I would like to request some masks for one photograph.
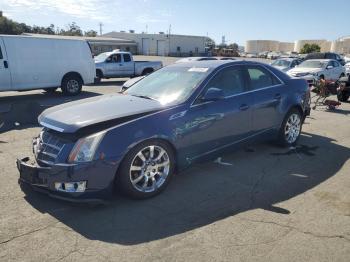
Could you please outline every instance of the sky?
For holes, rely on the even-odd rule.
[[[146,31],[150,33],[167,32],[171,24],[171,33],[178,34],[209,36],[218,43],[221,43],[222,36],[225,36],[226,42],[244,45],[246,40],[265,39],[292,42],[299,39],[321,39],[334,40],[342,36],[350,35],[350,0],[235,0],[116,0],[78,0],[74,1],[62,0],[0,0],[0,8],[6,16],[16,21],[33,25],[46,26],[53,24],[61,28],[65,28],[70,23],[74,21],[85,31],[92,29],[99,32],[99,23],[103,23],[103,33],[132,29],[138,32]]]

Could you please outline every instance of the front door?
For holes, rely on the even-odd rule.
[[[248,75],[250,80],[249,83],[249,87],[252,95],[253,103],[252,113],[253,115],[252,122],[252,126],[254,134],[262,133],[270,129],[275,128],[281,123],[283,116],[280,109],[281,102],[285,97],[286,92],[282,90],[287,87],[276,77],[269,71],[265,68],[261,66],[257,65],[258,66],[247,66]]]
[[[3,40],[0,36],[0,90],[3,91],[7,90],[11,90],[11,77],[9,65],[10,67],[10,65],[7,59],[7,56],[5,48],[3,41]]]
[[[195,159],[208,153],[214,152],[234,144],[239,141],[243,140],[249,136],[251,131],[251,120],[252,116],[251,109],[251,94],[246,92],[246,80],[242,66],[231,66],[220,71],[212,78],[206,86],[203,92],[186,113],[186,122],[180,127],[179,131],[183,137],[190,145],[187,151],[191,159]],[[223,90],[225,97],[219,100],[213,101],[202,101],[201,98],[209,88],[218,88]]]
[[[108,77],[118,77],[122,76],[122,59],[120,54],[112,54],[106,61],[106,70],[105,75]]]

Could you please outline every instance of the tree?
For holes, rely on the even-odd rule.
[[[96,37],[97,35],[97,31],[93,30],[88,30],[90,31],[85,31],[84,36],[91,37]]]
[[[315,44],[305,44],[300,51],[301,54],[305,54],[317,52],[320,52],[321,48],[319,45]]]
[[[61,29],[59,34],[61,35],[70,36],[83,36],[83,33],[80,27],[74,22],[70,23],[72,24],[68,24],[67,29],[68,30]]]
[[[228,48],[233,50],[234,51],[238,51],[239,47],[237,43],[235,43],[228,45]]]

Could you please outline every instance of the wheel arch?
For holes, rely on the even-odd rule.
[[[148,67],[144,69],[143,68],[142,75],[146,75],[147,72],[151,73],[155,71],[154,70],[152,67]]]
[[[99,72],[101,75],[101,77],[104,77],[104,73],[102,69],[98,68],[96,70],[96,75],[97,77]]]
[[[138,141],[128,146],[121,159],[116,170],[113,181],[115,182],[118,177],[118,173],[121,167],[121,165],[130,151],[135,147],[143,143],[156,140],[159,141],[161,141],[167,144],[171,148],[173,153],[174,153],[175,163],[175,171],[177,171],[177,150],[175,146],[168,137],[162,136],[156,136],[154,137],[146,138]]]
[[[71,76],[75,76],[79,78],[81,78],[79,79],[83,82],[81,83],[84,84],[84,80],[80,73],[79,73],[75,71],[71,71],[67,73],[62,77],[61,84],[62,87],[64,79]]]

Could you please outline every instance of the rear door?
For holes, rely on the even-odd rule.
[[[0,36],[0,90],[4,91],[5,90],[11,90],[11,76],[10,72],[9,63],[7,59],[7,56],[3,40]]]
[[[252,112],[253,116],[252,121],[252,125],[253,133],[256,134],[262,133],[276,127],[281,123],[283,116],[279,109],[282,100],[286,99],[284,90],[285,86],[283,82],[280,80],[268,70],[264,67],[259,65],[255,65],[253,66],[247,66],[248,73],[249,79],[249,88],[252,94],[253,104]]]
[[[340,76],[343,72],[343,68],[339,62],[335,60],[333,61],[332,61],[334,68],[334,80],[338,80],[340,77]]]
[[[121,67],[122,72],[123,70],[123,75],[126,76],[131,76],[135,74],[134,69],[134,61],[132,61],[131,56],[130,54],[123,54],[123,63]]]

